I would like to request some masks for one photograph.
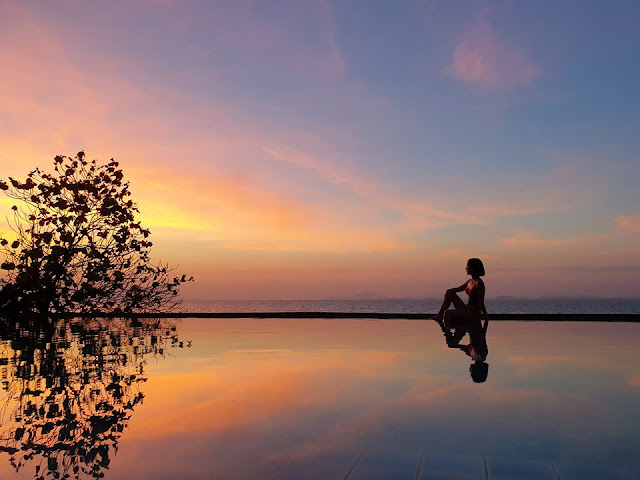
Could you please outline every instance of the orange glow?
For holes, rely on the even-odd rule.
[[[215,431],[239,428],[276,414],[282,414],[293,408],[304,408],[329,402],[340,394],[341,386],[326,385],[326,378],[340,370],[345,377],[391,373],[399,358],[396,353],[371,351],[353,352],[346,350],[325,351],[320,358],[306,358],[301,362],[291,361],[300,352],[272,350],[263,352],[228,352],[226,361],[194,374],[159,377],[152,378],[145,386],[145,393],[150,399],[143,416],[139,417],[137,434],[143,437],[168,435],[180,432]],[[165,396],[169,385],[176,394],[169,398]],[[154,398],[163,398],[162,404],[157,403],[158,409],[154,409]],[[202,399],[194,403],[188,399]]]

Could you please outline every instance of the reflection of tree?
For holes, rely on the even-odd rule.
[[[8,452],[12,465],[17,471],[29,461],[35,462],[35,478],[102,477],[110,462],[110,450],[117,451],[119,438],[126,427],[134,409],[144,398],[140,384],[146,380],[145,367],[147,358],[164,356],[168,348],[184,346],[178,339],[175,326],[159,320],[138,322],[124,319],[60,320],[52,323],[18,322],[0,319],[0,371],[4,400],[0,401],[0,451]]]

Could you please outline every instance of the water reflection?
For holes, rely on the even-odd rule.
[[[434,319],[440,327],[445,337],[446,344],[450,348],[459,349],[473,360],[469,367],[471,378],[475,383],[481,383],[486,381],[488,376],[489,366],[486,360],[488,353],[488,347],[486,338],[489,320],[484,321],[484,326],[479,318],[473,317],[460,319],[456,322],[454,318],[450,318],[443,319]],[[461,344],[461,342],[468,333],[469,342]]]
[[[17,473],[0,451],[0,478],[32,478],[36,465],[40,465],[39,474],[53,479],[47,458],[54,457],[61,477],[78,465],[79,476],[99,476],[121,480],[189,478],[305,480],[339,478],[354,480],[405,478],[424,480],[436,478],[538,478],[542,480],[601,478],[640,478],[639,414],[640,377],[636,361],[640,324],[588,324],[569,322],[491,322],[491,377],[481,384],[471,383],[467,371],[472,360],[459,346],[476,345],[467,330],[455,349],[444,346],[442,329],[432,322],[403,320],[191,319],[180,322],[180,336],[193,340],[192,348],[172,351],[171,358],[153,363],[152,357],[165,355],[176,332],[161,324],[159,329],[102,323],[78,328],[95,330],[85,339],[67,333],[73,326],[66,323],[52,328],[53,333],[0,333],[0,348],[10,388],[0,393],[3,446],[20,449],[14,453],[16,463],[33,453],[33,459]],[[26,425],[19,406],[21,391],[61,387],[63,377],[70,384],[80,384],[78,375],[41,375],[40,386],[34,384],[32,372],[19,379],[16,372],[23,354],[39,373],[43,369],[45,353],[22,354],[18,336],[41,336],[39,351],[60,352],[68,373],[100,365],[99,356],[120,351],[127,355],[126,367],[114,359],[103,361],[102,373],[93,372],[93,385],[124,418],[117,427],[92,437],[91,415],[106,416],[95,401],[83,405],[85,413],[73,433],[78,440],[85,438],[85,451],[66,452],[70,447],[55,446],[59,430],[53,440],[25,441],[29,429],[42,438],[42,428]],[[88,445],[106,445],[109,464],[93,473],[86,461]],[[119,382],[123,398],[113,399],[112,370],[123,379],[129,374],[148,381]],[[41,423],[54,420],[46,420],[47,392],[36,399],[29,394],[23,398],[45,409]],[[144,399],[127,410],[123,407],[143,391]],[[46,445],[52,453],[35,453],[33,445]],[[19,443],[15,441],[16,428],[26,428]],[[165,345],[161,352],[153,345],[152,336]],[[5,406],[3,398],[10,390],[13,402]],[[94,463],[103,457],[96,452]]]
[[[185,346],[178,338],[175,324],[165,320],[98,319],[86,320],[60,320],[49,323],[0,319],[0,368],[2,391],[0,405],[0,450],[9,454],[11,464],[16,472],[31,466],[36,478],[103,477],[118,446],[119,439],[127,427],[134,410],[143,400],[142,384],[146,381],[145,366],[149,358],[164,357],[170,348]]]

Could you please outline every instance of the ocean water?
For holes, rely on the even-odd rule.
[[[259,312],[303,312],[404,313],[434,313],[440,308],[441,299],[382,299],[360,300],[349,299],[347,300],[247,300],[185,301],[182,308],[188,312],[244,312],[248,313]],[[486,299],[486,304],[489,314],[533,313],[564,314],[640,314],[640,299],[544,299]]]

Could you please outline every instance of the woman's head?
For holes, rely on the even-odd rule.
[[[482,362],[477,362],[470,365],[470,371],[471,377],[474,383],[482,383],[486,381],[488,376],[489,364]]]
[[[467,262],[467,269],[469,274],[473,276],[485,276],[485,271],[483,263],[479,258],[470,258]]]

